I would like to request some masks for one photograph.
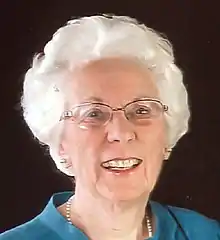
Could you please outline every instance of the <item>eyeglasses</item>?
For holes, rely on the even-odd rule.
[[[105,126],[113,117],[113,112],[118,111],[123,111],[126,118],[128,120],[135,124],[140,125],[144,125],[149,123],[149,121],[158,117],[163,113],[168,111],[168,106],[163,104],[160,100],[154,99],[144,98],[127,103],[124,107],[118,108],[114,108],[104,103],[96,102],[85,103],[75,106],[70,110],[64,111],[59,121],[70,119],[76,123],[81,127],[85,128]]]

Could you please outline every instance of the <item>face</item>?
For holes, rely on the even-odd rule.
[[[112,201],[129,200],[133,200],[141,196],[150,194],[156,182],[161,169],[163,158],[164,150],[166,146],[166,128],[164,114],[151,120],[147,124],[141,125],[137,125],[126,119],[123,111],[118,111],[113,113],[112,119],[104,126],[84,129],[79,127],[74,121],[69,120],[64,120],[64,129],[60,146],[60,155],[65,154],[72,165],[72,170],[75,177],[76,187],[88,192],[94,196],[106,198]],[[137,98],[146,97],[159,99],[157,87],[154,82],[154,77],[150,70],[144,69],[139,63],[129,60],[112,58],[92,62],[74,72],[71,77],[67,106],[68,110],[73,106],[89,101],[92,102],[91,97],[97,98],[104,103],[109,105],[115,108],[123,106]],[[132,158],[137,158],[142,160],[141,164],[132,170],[116,172],[107,170],[101,167],[101,163],[115,158],[117,159]]]

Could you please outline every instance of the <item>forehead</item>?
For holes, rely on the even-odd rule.
[[[145,66],[145,67],[136,61],[129,59],[110,58],[108,59],[104,59],[91,62],[83,67],[79,68],[72,74],[70,83],[70,87],[68,89],[68,98],[71,103],[80,103],[88,100],[97,99],[104,102],[111,104],[122,104],[137,98],[146,97],[150,97],[154,98],[158,97],[158,90],[156,86],[154,77],[152,72]]]

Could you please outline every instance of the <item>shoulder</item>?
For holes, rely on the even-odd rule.
[[[45,225],[37,218],[34,219],[17,227],[16,227],[1,234],[0,235],[0,240],[41,240],[45,239],[49,240],[51,239],[58,240],[57,236]]]
[[[219,230],[220,225],[218,224],[220,223],[215,220],[211,219],[195,211],[183,208],[171,206],[167,206],[167,207],[176,217],[182,224],[192,226],[198,226],[206,228],[211,228],[211,229],[215,228]]]
[[[77,232],[75,228],[70,231],[66,231],[69,229],[69,224],[63,217],[57,209],[57,207],[64,203],[71,195],[72,197],[72,192],[64,192],[62,193],[57,193],[53,195],[50,199],[48,203],[40,214],[30,221],[14,228],[1,234],[0,235],[0,240],[45,240],[59,240],[63,238],[63,235],[75,236]]]
[[[217,221],[209,218],[195,211],[178,207],[161,205],[159,204],[161,209],[162,208],[165,215],[167,215],[167,219],[172,219],[172,222],[175,222],[177,229],[181,230],[182,231],[183,230],[190,240],[191,239],[210,239],[215,240],[220,239],[220,223]]]

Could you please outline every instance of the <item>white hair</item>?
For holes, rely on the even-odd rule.
[[[26,122],[33,134],[40,142],[49,146],[50,154],[55,161],[58,168],[65,172],[59,164],[60,160],[58,153],[58,148],[63,125],[59,120],[64,109],[65,99],[65,93],[64,89],[69,78],[69,73],[75,68],[83,63],[108,57],[133,57],[140,60],[148,68],[154,73],[161,100],[164,104],[168,105],[169,110],[166,116],[168,127],[168,140],[170,148],[174,147],[177,142],[188,130],[188,122],[190,114],[188,105],[187,92],[183,83],[183,77],[179,68],[175,65],[173,51],[170,42],[155,31],[140,23],[135,19],[123,16],[116,16],[98,15],[96,16],[84,17],[70,21],[64,26],[57,30],[50,41],[46,44],[43,54],[35,56],[33,62],[32,66],[25,75],[22,100],[23,114]]]

